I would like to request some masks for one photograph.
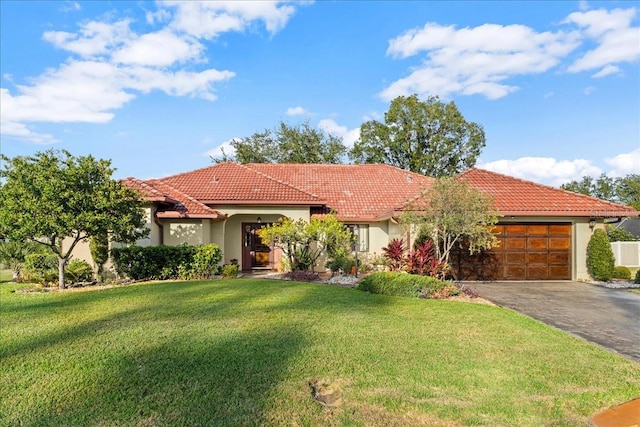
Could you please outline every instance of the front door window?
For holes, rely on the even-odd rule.
[[[243,223],[243,270],[250,270],[254,268],[270,268],[271,252],[271,248],[263,243],[259,235],[259,230],[266,224],[256,223]]]

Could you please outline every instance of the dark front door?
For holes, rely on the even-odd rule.
[[[254,223],[242,223],[243,237],[243,250],[242,269],[245,271],[249,271],[255,268],[270,268],[271,264],[271,250],[268,245],[263,244],[258,231],[266,224]]]

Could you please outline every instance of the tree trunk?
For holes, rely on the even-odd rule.
[[[66,262],[66,261],[63,257],[58,257],[59,266],[58,264],[59,272],[59,289],[65,289],[65,285],[64,270]]]

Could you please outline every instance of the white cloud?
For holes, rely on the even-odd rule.
[[[290,116],[303,115],[309,115],[309,112],[304,108],[300,106],[295,106],[297,107],[291,107],[286,110],[286,114]]]
[[[237,140],[241,140],[241,138],[231,138],[216,147],[205,152],[204,156],[216,159],[221,157],[222,159],[223,153],[229,156],[234,156],[236,152],[235,148],[230,144]]]
[[[438,95],[446,97],[455,92],[468,95],[480,94],[490,99],[497,99],[515,91],[519,88],[505,83],[508,79],[515,76],[545,72],[559,63],[561,59],[580,45],[578,32],[538,32],[526,26],[486,24],[477,27],[456,29],[455,26],[445,26],[435,23],[427,23],[424,27],[410,30],[390,41],[387,54],[395,58],[405,58],[423,53],[427,56],[421,65],[415,67],[410,75],[394,82],[381,93],[383,99],[389,100],[401,95],[416,93],[421,96]]]
[[[356,141],[360,138],[360,127],[353,129],[349,130],[346,126],[341,126],[337,124],[334,120],[330,119],[323,119],[318,123],[318,127],[328,134],[338,137],[342,138],[344,144],[348,147],[352,147]]]
[[[580,47],[587,50],[566,69],[572,73],[590,70],[599,70],[591,76],[597,78],[620,73],[620,69],[613,64],[638,61],[640,57],[640,27],[631,25],[637,14],[636,8],[605,10],[588,10],[588,5],[583,2],[578,5],[582,11],[571,14],[560,23],[567,28],[562,30],[541,32],[523,25],[499,25],[489,23],[474,27],[458,28],[430,22],[419,28],[414,28],[389,41],[387,54],[396,59],[403,59],[415,56],[421,57],[421,63],[411,68],[409,74],[393,82],[379,94],[385,100],[416,93],[421,97],[439,95],[446,98],[453,94],[472,95],[478,94],[490,99],[497,99],[519,90],[518,86],[509,83],[510,79],[523,75],[544,73],[568,60],[570,54]]]
[[[594,78],[601,78],[610,75],[619,74],[620,72],[620,68],[616,66],[612,65],[607,65],[602,69],[598,72],[592,75],[591,77]]]
[[[583,90],[583,94],[587,95],[587,96],[595,92],[596,90],[597,89],[593,86],[588,86]]]
[[[149,66],[164,67],[169,66],[175,63],[183,63],[189,61],[198,61],[203,50],[204,46],[195,39],[187,36],[179,36],[166,30],[155,32],[142,35],[113,53],[112,58],[113,62],[127,64],[133,64]]]
[[[630,152],[617,155],[611,158],[606,158],[605,163],[614,169],[607,174],[614,177],[621,177],[630,174],[640,174],[640,147]]]
[[[638,11],[634,7],[629,9],[615,9],[610,11],[603,9],[572,13],[566,18],[565,23],[575,24],[580,27],[586,36],[597,43],[597,47],[588,51],[567,68],[569,72],[574,73],[601,68],[600,72],[596,73],[593,77],[602,77],[606,71],[612,64],[624,62],[636,62],[640,57],[640,27],[631,25]]]
[[[270,34],[274,34],[284,27],[295,11],[295,6],[277,1],[225,1],[207,2],[163,1],[160,5],[175,9],[175,17],[172,24],[172,28],[199,38],[212,39],[225,32],[234,31],[242,31],[256,21],[264,22],[265,27]]]
[[[15,139],[22,140],[41,145],[52,144],[58,142],[52,135],[35,132],[29,129],[22,123],[2,119],[0,122],[0,133],[3,135],[9,136]]]
[[[63,49],[82,56],[90,56],[106,54],[115,47],[125,42],[134,35],[129,28],[131,21],[128,19],[123,20],[111,23],[93,21],[81,24],[79,32],[75,33],[60,31],[48,31],[43,34],[43,39],[49,42],[59,49]]]
[[[198,70],[194,67],[205,63],[204,54],[205,47],[200,40],[213,38],[227,31],[241,31],[260,21],[269,33],[273,34],[283,28],[295,11],[295,5],[279,2],[246,2],[242,1],[202,2],[167,1],[158,3],[158,11],[146,11],[145,17],[147,24],[161,27],[149,32],[139,34],[130,29],[131,19],[108,21],[90,21],[79,24],[77,32],[57,31],[44,31],[43,39],[59,49],[67,51],[72,55],[64,63],[45,71],[25,84],[17,85],[13,93],[7,88],[1,88],[2,106],[0,113],[3,135],[39,143],[56,140],[50,135],[41,134],[28,129],[29,122],[73,122],[106,123],[114,117],[114,112],[139,95],[158,90],[172,96],[198,97],[212,101],[216,99],[215,86],[234,77],[235,73],[227,70],[205,69]]]
[[[81,6],[78,2],[74,1],[66,1],[62,7],[59,9],[63,12],[68,12],[77,11],[81,10]]]
[[[583,159],[567,160],[557,160],[553,158],[545,157],[524,157],[513,160],[504,159],[485,163],[479,163],[476,167],[532,181],[554,186],[559,186],[570,181],[579,179],[587,175],[595,177],[599,176],[603,172],[600,168],[592,164],[592,161]]]

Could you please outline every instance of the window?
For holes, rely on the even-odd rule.
[[[351,230],[352,234],[356,235],[355,230],[357,226],[358,229],[358,252],[369,252],[369,224],[348,224],[349,229]]]

